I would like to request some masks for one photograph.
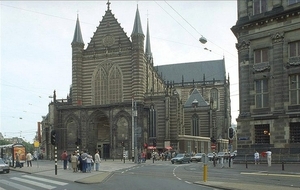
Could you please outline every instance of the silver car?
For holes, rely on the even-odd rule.
[[[10,171],[9,165],[6,164],[2,159],[1,157],[0,159],[0,173],[9,173]]]

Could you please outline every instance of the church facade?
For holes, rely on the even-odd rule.
[[[93,155],[98,148],[103,158],[121,158],[125,150],[129,158],[134,156],[134,150],[151,152],[151,151],[202,152],[222,151],[228,149],[227,131],[231,124],[229,76],[226,78],[225,59],[200,62],[181,63],[168,65],[155,66],[151,50],[149,27],[148,22],[146,37],[143,31],[138,7],[133,20],[133,30],[129,38],[112,12],[108,2],[108,7],[98,27],[85,49],[79,19],[77,19],[72,45],[72,83],[69,96],[65,99],[61,100],[56,99],[56,91],[53,95],[53,100],[49,105],[49,112],[42,122],[43,130],[42,145],[48,158],[53,158],[53,147],[50,142],[50,132],[55,129],[56,135],[58,154],[64,150],[71,151],[78,150],[87,150]]]

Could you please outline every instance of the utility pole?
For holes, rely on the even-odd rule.
[[[134,120],[135,122],[134,117],[134,96],[132,96],[132,142],[131,140],[132,144],[131,147],[132,151],[131,156],[132,154],[132,162],[134,162],[134,154],[135,156],[134,149],[134,140],[135,142],[134,133],[135,135],[134,126]]]

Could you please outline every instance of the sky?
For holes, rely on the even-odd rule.
[[[107,1],[1,1],[1,18],[0,25],[1,29],[0,38],[1,49],[0,82],[1,86],[0,113],[0,131],[5,138],[20,137],[29,142],[33,142],[36,134],[38,122],[42,121],[42,117],[48,114],[48,106],[52,99],[53,91],[56,90],[57,99],[66,98],[69,93],[72,78],[71,59],[71,43],[73,38],[77,15],[80,21],[82,36],[86,47],[107,10]],[[230,29],[237,22],[237,0],[163,1],[118,1],[110,0],[110,8],[129,38],[132,31],[137,6],[138,6],[144,34],[146,35],[147,17],[149,21],[149,26],[151,46],[155,66],[178,63],[225,59],[226,69],[226,75],[230,75],[230,84],[232,123],[236,123],[239,108],[238,89],[238,57],[235,45],[237,41]],[[203,36],[207,39],[207,44],[199,43],[199,38]]]

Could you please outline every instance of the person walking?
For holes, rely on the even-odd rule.
[[[15,157],[16,163],[14,168],[18,167],[22,168],[21,164],[20,163],[20,155],[17,153],[15,153]]]
[[[63,162],[63,169],[66,170],[67,169],[67,165],[68,159],[67,151],[64,150],[61,156],[61,158]]]
[[[78,170],[77,171],[78,158],[76,154],[76,152],[74,152],[71,157],[71,163],[73,170],[73,172],[77,172]]]
[[[29,151],[26,156],[27,167],[30,167],[28,166],[32,167],[32,161],[33,157],[31,153]]]
[[[95,161],[95,170],[98,171],[99,171],[100,168],[101,158],[99,154],[99,152],[97,149],[95,156],[94,155]]]
[[[88,153],[87,155],[86,150],[82,152],[81,157],[82,171],[84,173],[86,173],[87,167],[87,159]]]
[[[91,166],[93,161],[92,157],[89,153],[87,154],[86,163],[87,165],[86,172],[91,173]]]
[[[257,151],[254,153],[254,157],[255,165],[259,164],[259,153]]]
[[[268,167],[272,166],[271,165],[271,159],[272,161],[271,157],[272,153],[270,149],[268,149],[267,153],[266,151],[267,159]]]

